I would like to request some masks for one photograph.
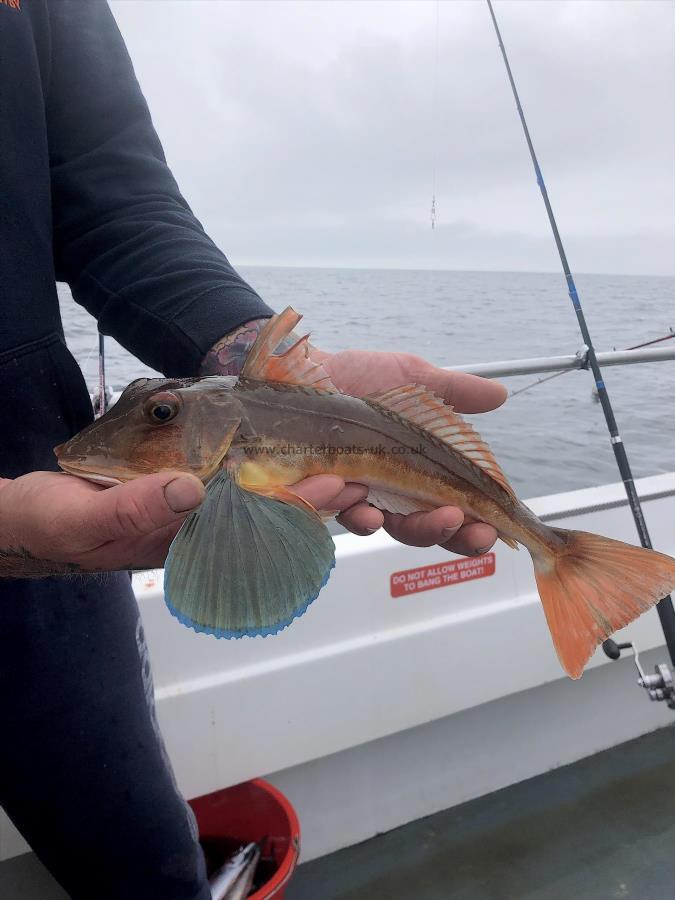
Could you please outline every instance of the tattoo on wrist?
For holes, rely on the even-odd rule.
[[[223,336],[207,353],[200,369],[200,375],[239,375],[248,353],[265,325],[270,320],[266,319],[256,319],[240,326],[233,331]]]
[[[249,352],[263,328],[268,323],[269,319],[257,319],[248,322],[222,337],[207,353],[200,368],[200,376],[217,375],[239,375]],[[280,353],[289,348],[297,339],[296,334],[290,334],[282,342],[276,350]]]
[[[0,548],[0,578],[39,578],[57,575],[63,575],[76,574],[82,571],[79,565],[69,562],[60,562],[36,557],[25,548],[20,546],[14,547]]]

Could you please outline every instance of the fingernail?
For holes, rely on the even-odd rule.
[[[177,477],[164,486],[164,495],[167,503],[172,510],[177,513],[190,511],[200,505],[204,497],[204,489],[201,483],[191,478]]]
[[[364,528],[361,532],[362,536],[368,536],[373,534],[380,529],[376,528]]]
[[[442,529],[442,533],[443,537],[447,539],[451,538],[455,535],[461,524],[462,523],[458,523],[454,526],[449,526]]]
[[[492,547],[492,545],[482,548],[478,549],[475,551],[475,555],[481,555],[488,552]]]

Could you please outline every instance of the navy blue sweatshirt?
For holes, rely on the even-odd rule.
[[[91,407],[83,378],[64,341],[54,281],[67,281],[77,302],[97,318],[100,331],[115,338],[142,361],[172,377],[196,374],[203,356],[221,336],[246,321],[272,312],[243,280],[203,230],[180,193],[168,167],[123,42],[107,3],[102,0],[0,0],[0,476],[13,477],[31,470],[56,468],[52,448],[91,420]]]

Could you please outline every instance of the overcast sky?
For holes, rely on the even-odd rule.
[[[247,264],[554,271],[558,262],[487,9],[481,0],[439,2],[427,2],[284,2],[228,2],[224,0],[111,0],[173,171],[193,209],[236,266]],[[675,274],[675,4],[666,0],[579,0],[535,2],[496,0],[495,8],[572,267],[578,272]],[[435,167],[437,228],[429,227]],[[438,38],[437,86],[434,92]]]

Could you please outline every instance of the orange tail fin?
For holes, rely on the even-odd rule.
[[[639,616],[675,588],[675,559],[658,552],[637,547],[589,533],[554,529],[557,535],[567,541],[564,549],[556,554],[533,554],[537,585],[556,650],[563,667],[572,678],[579,678],[586,663],[600,643]]]

